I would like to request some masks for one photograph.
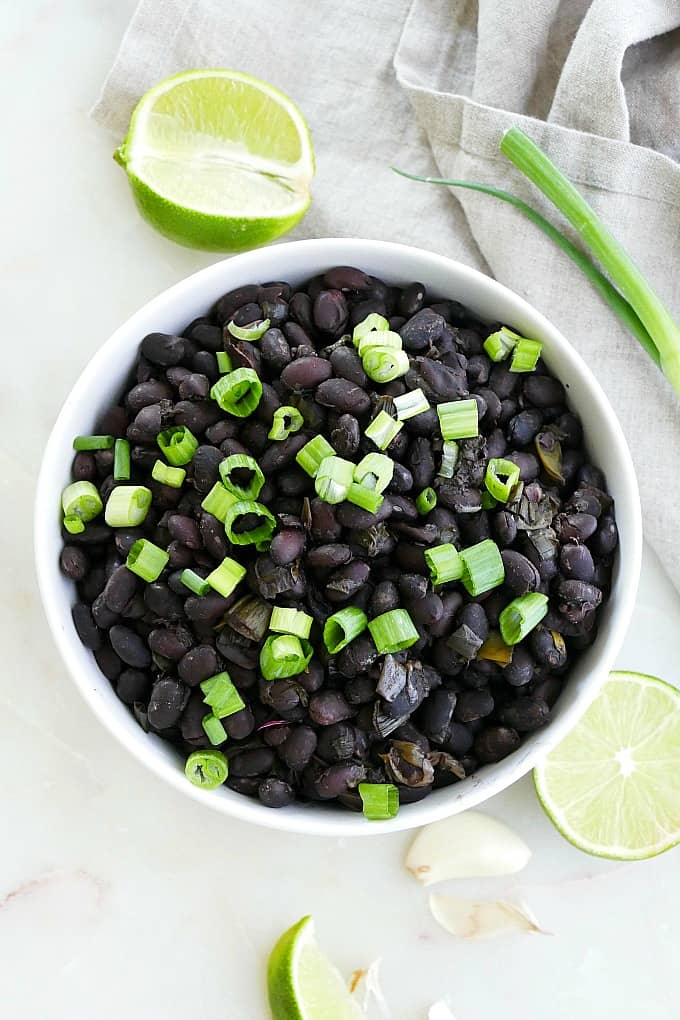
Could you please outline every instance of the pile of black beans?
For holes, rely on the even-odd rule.
[[[416,801],[517,750],[525,735],[546,724],[574,660],[596,637],[598,610],[607,597],[618,534],[603,472],[589,461],[578,416],[567,408],[564,388],[540,360],[534,373],[512,374],[506,362],[492,363],[483,350],[483,339],[499,325],[479,322],[458,300],[432,298],[420,282],[394,287],[353,267],[335,267],[296,289],[284,282],[245,285],[222,296],[207,315],[190,323],[181,335],[146,335],[121,400],[102,415],[94,430],[131,441],[132,482],[149,486],[153,505],[142,527],[109,529],[100,516],[76,536],[65,533],[60,567],[75,583],[74,623],[80,638],[140,725],[170,741],[185,755],[210,745],[201,725],[206,709],[199,683],[226,669],[247,706],[223,721],[229,740],[220,748],[229,760],[228,787],[274,808],[301,801],[333,801],[361,810],[357,784],[395,782],[402,803]],[[363,435],[373,415],[394,396],[421,387],[432,409],[409,419],[385,452],[395,463],[393,479],[376,515],[348,503],[332,506],[316,497],[313,480],[296,465],[295,455],[311,437],[323,433],[339,455],[356,461],[377,447]],[[258,499],[276,515],[278,527],[268,552],[228,543],[223,524],[200,507],[225,456],[247,452],[258,461],[267,479]],[[237,603],[249,593],[278,606],[302,608],[314,617],[311,640],[316,652],[306,672],[289,679],[264,681],[258,671],[260,643],[251,640]],[[505,569],[504,585],[473,599],[458,582],[433,589],[423,555],[428,546],[449,542],[463,548],[490,537],[500,546]],[[344,605],[360,606],[372,618],[399,606],[407,609],[420,634],[420,640],[406,652],[380,656],[367,630],[334,657],[326,653],[321,631],[326,618]],[[407,376],[382,386],[368,380],[349,335],[370,312],[382,315],[401,336],[411,364]],[[478,654],[508,601],[531,590],[549,596],[549,613],[503,665]],[[219,374],[215,352],[227,349],[234,367],[252,367],[263,381],[263,396],[253,416],[242,419],[225,414],[208,395]],[[462,442],[453,478],[438,477],[442,445],[435,404],[470,396],[479,404],[480,436]],[[151,479],[159,432],[172,425],[186,425],[201,442],[180,490]],[[247,577],[231,596],[191,594],[179,579],[185,567],[204,577],[229,554],[247,566]],[[523,487],[511,504],[482,509],[484,470],[489,457],[506,457],[519,465]],[[170,562],[157,581],[146,584],[124,566],[128,550],[142,536],[169,550]],[[113,487],[113,450],[76,453],[72,479],[93,481],[105,502]],[[267,439],[274,412],[281,405],[295,405],[304,417],[304,428],[281,442]],[[230,320],[243,327],[268,318],[271,326],[258,342],[234,340],[226,328]],[[417,514],[415,496],[434,485],[439,503],[426,517]]]

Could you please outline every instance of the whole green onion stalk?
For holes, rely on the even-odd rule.
[[[571,258],[629,331],[640,343],[650,357],[662,370],[676,390],[680,394],[680,330],[665,307],[624,250],[588,204],[541,150],[519,129],[511,128],[501,141],[501,149],[551,200],[570,221],[617,284],[619,291],[596,266],[589,257],[532,207],[507,191],[475,182],[420,176],[393,168],[400,175],[416,181],[472,190],[490,195],[512,205],[540,229]]]

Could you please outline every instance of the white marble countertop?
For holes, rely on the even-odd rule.
[[[517,881],[466,885],[473,895],[513,889],[524,895],[553,937],[516,936],[478,944],[461,943],[438,928],[427,912],[426,897],[401,864],[409,834],[346,842],[273,833],[227,820],[168,789],[130,758],[97,723],[73,688],[46,631],[33,577],[30,521],[34,479],[45,437],[66,393],[92,351],[133,309],[170,284],[213,258],[179,248],[154,235],[137,217],[123,176],[110,158],[113,144],[86,116],[134,5],[130,0],[25,0],[4,10],[2,39],[3,125],[2,254],[4,384],[2,390],[3,584],[3,667],[0,694],[0,1014],[4,1020],[147,1020],[151,1017],[253,1020],[267,1015],[263,989],[264,960],[277,934],[306,912],[314,914],[321,943],[346,974],[382,956],[384,988],[395,1020],[420,1020],[433,1000],[446,996],[458,1020],[574,1020],[678,1020],[677,949],[680,938],[680,877],[676,852],[636,866],[592,859],[566,845],[543,815],[527,779],[486,805],[489,812],[512,823],[534,849],[533,861]],[[637,619],[619,664],[677,679],[676,657],[669,646],[680,605],[650,553],[646,554]]]

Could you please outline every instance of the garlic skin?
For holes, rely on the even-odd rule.
[[[460,938],[471,939],[483,939],[517,932],[547,934],[540,926],[526,906],[506,901],[475,901],[453,896],[431,894],[429,898],[429,906],[434,919],[448,932]]]
[[[438,1001],[431,1006],[428,1012],[428,1020],[455,1020],[454,1016],[447,1005],[442,1001]]]
[[[368,1016],[374,1015],[375,1011],[371,1008],[374,1006],[380,1016],[388,1020],[391,1016],[391,1012],[382,990],[379,971],[382,958],[378,958],[369,964],[368,968],[356,970],[353,974],[350,984],[350,992],[358,997],[360,990],[362,994],[361,1010]]]
[[[421,829],[410,846],[405,863],[407,868],[424,887],[449,879],[499,876],[520,872],[531,858],[531,850],[516,833],[503,823],[480,812],[471,810],[431,824]]]

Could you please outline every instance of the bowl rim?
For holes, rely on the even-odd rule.
[[[227,816],[283,831],[332,836],[379,835],[421,826],[475,806],[496,795],[529,772],[537,760],[558,744],[595,698],[621,646],[634,608],[641,566],[642,546],[642,520],[637,481],[624,433],[605,393],[587,365],[561,332],[527,300],[489,276],[454,259],[416,247],[392,242],[349,237],[309,239],[285,242],[222,259],[187,276],[142,305],[116,329],[87,362],[65,400],[47,439],[38,475],[34,509],[34,551],[38,584],[45,615],[62,660],[79,691],[102,725],[144,766],[179,792]],[[627,557],[618,556],[617,605],[612,608],[607,635],[600,640],[598,663],[583,683],[574,703],[540,732],[549,735],[541,748],[523,745],[510,757],[483,770],[484,782],[479,781],[479,771],[464,782],[467,789],[456,795],[461,783],[447,788],[452,797],[441,796],[406,805],[393,820],[373,825],[355,812],[318,811],[314,805],[274,811],[243,795],[218,796],[189,784],[182,771],[154,752],[153,740],[140,728],[134,739],[111,713],[97,692],[97,680],[105,679],[92,658],[92,669],[83,672],[72,651],[78,640],[71,622],[70,607],[56,597],[56,586],[62,578],[46,522],[53,518],[51,472],[64,461],[65,425],[73,410],[97,383],[99,365],[107,360],[110,353],[142,320],[195,290],[199,284],[214,282],[216,296],[226,291],[221,281],[226,267],[237,261],[246,270],[251,262],[256,280],[258,260],[266,259],[283,266],[292,251],[312,251],[319,266],[362,262],[360,249],[374,260],[384,256],[422,262],[457,275],[462,301],[467,283],[486,292],[486,301],[513,305],[518,317],[532,319],[542,339],[548,339],[596,400],[597,410],[618,450],[623,473],[619,478],[630,513],[630,527],[625,536]],[[70,433],[65,444],[70,451]],[[486,769],[496,769],[492,778]]]

